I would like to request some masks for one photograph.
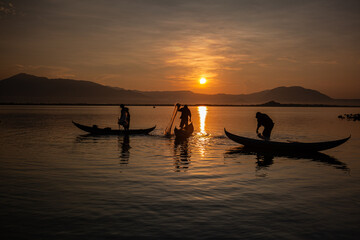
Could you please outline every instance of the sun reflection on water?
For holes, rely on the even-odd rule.
[[[200,121],[200,132],[197,133],[198,137],[198,141],[197,146],[199,149],[200,155],[203,157],[205,157],[206,150],[205,147],[207,143],[208,139],[208,133],[206,132],[205,125],[206,127],[205,121],[206,123],[207,107],[205,106],[198,106],[198,110]]]
[[[207,112],[207,107],[205,106],[198,106],[198,111],[200,118],[200,133],[199,131],[198,135],[207,135],[205,128],[205,124]]]

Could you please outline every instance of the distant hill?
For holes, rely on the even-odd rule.
[[[297,86],[292,87],[280,87],[269,90],[267,90],[260,92],[249,94],[246,97],[247,101],[252,102],[262,102],[271,101],[271,100],[283,103],[331,103],[334,99],[315,90],[307,89]]]
[[[22,73],[1,81],[0,82],[0,102],[29,103],[113,103],[127,101],[131,102],[140,101],[145,101],[149,100],[146,96],[138,92],[121,89],[117,89],[88,81],[84,81],[65,79],[50,79]]]
[[[118,104],[122,103],[127,104],[173,104],[177,102],[191,104],[214,104],[219,105],[224,104],[235,105],[258,104],[273,101],[281,103],[328,104],[360,105],[360,100],[339,100],[333,99],[317,91],[296,86],[294,87],[279,87],[274,89],[248,94],[241,94],[237,95],[231,94],[217,94],[213,95],[207,94],[200,94],[189,91],[145,91],[129,90],[101,85],[93,82],[67,79],[49,79],[45,77],[39,77],[22,73],[0,81],[0,103],[42,103],[47,104],[51,103],[80,104]]]

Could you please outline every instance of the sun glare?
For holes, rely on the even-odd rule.
[[[201,78],[200,80],[200,84],[204,84],[208,81],[204,78]]]
[[[205,123],[207,112],[207,107],[205,106],[198,106],[198,111],[200,119],[200,135],[207,135],[205,128]]]

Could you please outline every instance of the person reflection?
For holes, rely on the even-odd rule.
[[[128,164],[129,158],[130,157],[130,153],[129,151],[131,147],[130,146],[130,142],[129,135],[127,134],[125,134],[122,139],[119,135],[119,141],[120,159],[120,164]]]
[[[257,165],[257,169],[259,170],[263,168],[266,168],[272,165],[273,163],[274,155],[270,153],[266,153],[262,154],[258,153],[256,155]]]
[[[174,145],[174,156],[175,160],[174,163],[174,167],[176,172],[186,171],[189,169],[190,161],[191,154],[190,153],[188,140],[186,139],[187,140],[179,141],[175,140]]]

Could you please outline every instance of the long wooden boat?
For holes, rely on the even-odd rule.
[[[73,124],[80,129],[91,134],[98,135],[132,135],[147,134],[154,130],[156,127],[156,126],[146,129],[129,129],[128,131],[124,130],[113,129],[109,128],[99,128],[95,125],[90,127],[91,126],[86,126],[72,121]]]
[[[253,139],[240,136],[232,134],[233,133],[228,132],[224,129],[226,136],[230,139],[236,142],[245,146],[246,148],[250,148],[255,150],[264,151],[279,151],[312,152],[322,151],[336,147],[346,142],[351,136],[343,139],[331,141],[319,142],[312,142],[308,143],[300,142],[285,142],[269,141]]]
[[[175,138],[178,139],[185,139],[189,137],[190,137],[194,130],[193,124],[191,123],[183,129],[177,129],[176,126],[174,130]]]

